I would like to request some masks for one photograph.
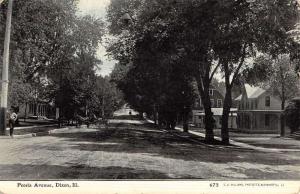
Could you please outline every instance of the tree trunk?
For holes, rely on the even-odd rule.
[[[285,136],[285,118],[284,113],[281,113],[280,118],[280,136],[283,137]]]
[[[205,127],[206,132],[205,137],[206,142],[213,142],[214,140],[214,132],[213,134],[214,123],[213,114],[211,110],[211,106],[210,101],[209,94],[207,91],[207,94],[204,94],[203,99],[203,103],[205,115],[204,119]]]
[[[188,132],[189,128],[188,123],[188,113],[187,108],[184,108],[183,113],[183,128],[184,132]]]
[[[283,111],[285,107],[285,101],[283,98],[281,105],[281,109],[282,111],[280,115],[280,136],[283,137],[285,136],[285,117]]]
[[[154,122],[156,126],[158,124],[158,120],[157,109],[156,105],[154,105],[154,110],[153,112]]]
[[[221,133],[222,143],[227,145],[228,143],[229,145],[229,137],[228,122],[230,111],[231,106],[232,102],[231,95],[231,87],[227,87],[226,90],[226,94],[225,96],[223,108],[222,121]]]
[[[38,105],[36,100],[35,102],[35,106],[34,109],[35,107],[34,114],[34,115],[38,117]]]
[[[143,112],[139,112],[139,119],[143,120]]]
[[[213,114],[211,110],[211,103],[209,93],[209,85],[210,87],[209,77],[209,75],[207,79],[202,78],[200,80],[198,76],[195,76],[197,82],[198,88],[202,102],[203,102],[204,111],[205,115],[204,119],[205,129],[205,141],[209,143],[214,141],[214,135],[213,131],[214,127],[214,123]]]
[[[24,122],[26,122],[27,115],[27,111],[28,103],[26,101],[25,105],[25,109]]]
[[[282,111],[280,115],[280,136],[283,137],[285,136],[285,120],[283,111],[285,107],[285,78],[283,70],[281,64],[279,69],[280,71],[281,87],[281,109]]]
[[[232,97],[231,95],[232,85],[235,80],[234,81],[235,77],[234,75],[233,78],[232,82],[230,82],[230,74],[229,65],[227,61],[224,61],[223,66],[224,67],[225,79],[226,92],[223,107],[222,120],[221,133],[222,143],[226,145],[230,144],[229,143],[229,135],[228,124],[228,120],[232,103]],[[239,69],[239,67],[237,70],[238,73]],[[240,65],[241,67],[241,64]]]
[[[176,121],[174,120],[172,121],[171,121],[170,125],[170,129],[173,130],[175,130],[176,125]]]

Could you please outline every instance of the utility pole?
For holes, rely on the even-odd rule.
[[[8,3],[7,15],[6,22],[6,27],[4,44],[3,61],[2,73],[1,88],[1,101],[0,120],[0,135],[5,135],[6,127],[6,113],[7,109],[8,89],[8,85],[9,81],[8,77],[9,67],[9,49],[10,41],[11,29],[12,9],[13,0],[9,0]]]

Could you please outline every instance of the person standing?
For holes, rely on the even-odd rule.
[[[15,108],[11,108],[11,113],[9,119],[10,136],[13,138],[13,133],[14,129],[18,116],[15,110],[13,109]]]

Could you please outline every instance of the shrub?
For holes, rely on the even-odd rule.
[[[300,98],[296,98],[292,100],[285,109],[284,113],[286,121],[286,125],[291,129],[291,133],[295,133],[294,132],[299,130],[300,124]]]

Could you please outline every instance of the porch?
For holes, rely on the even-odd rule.
[[[280,116],[282,112],[281,110],[247,110],[245,111],[238,111],[237,118],[237,127],[240,131],[254,133],[279,133],[280,131]]]

